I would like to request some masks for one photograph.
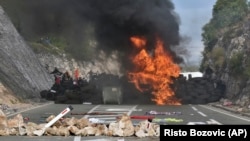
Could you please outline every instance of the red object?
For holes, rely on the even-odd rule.
[[[75,80],[78,80],[79,76],[79,70],[77,68],[74,73],[75,77]]]
[[[29,118],[27,117],[25,117],[23,118],[25,122],[29,121]]]
[[[130,116],[131,119],[152,119],[156,117],[153,116]]]
[[[58,85],[59,85],[61,80],[60,79],[59,77],[56,77],[55,83]]]

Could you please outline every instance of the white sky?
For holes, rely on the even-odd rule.
[[[180,25],[180,34],[184,36],[187,36],[191,38],[191,42],[185,47],[188,49],[190,56],[186,58],[188,64],[189,63],[194,63],[198,65],[200,64],[202,58],[201,53],[202,52],[204,48],[201,35],[202,33],[202,27],[207,23],[208,23],[211,18],[213,6],[216,2],[216,0],[171,0],[174,4],[175,8],[175,12],[179,15],[181,24]]]

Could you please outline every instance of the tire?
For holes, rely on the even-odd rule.
[[[41,98],[45,98],[44,99],[47,97],[48,91],[47,90],[44,90],[40,92],[40,93]]]

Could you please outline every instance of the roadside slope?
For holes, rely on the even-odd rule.
[[[17,96],[25,100],[27,99],[31,99],[40,97],[39,92],[42,90],[50,88],[53,81],[52,78],[42,65],[40,63],[38,59],[34,53],[19,34],[15,28],[7,15],[4,11],[0,5],[0,61],[1,59],[0,68],[0,81],[3,85],[11,90]]]

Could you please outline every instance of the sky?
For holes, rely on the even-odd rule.
[[[185,44],[185,45],[189,52],[189,56],[184,58],[186,63],[189,64],[199,65],[202,59],[202,54],[201,54],[204,48],[201,35],[202,33],[202,27],[207,23],[208,23],[212,16],[212,11],[213,7],[216,2],[216,0],[171,0],[174,4],[175,8],[175,12],[179,15],[180,21],[180,34],[183,36],[187,36],[191,39],[189,43],[190,44]]]

